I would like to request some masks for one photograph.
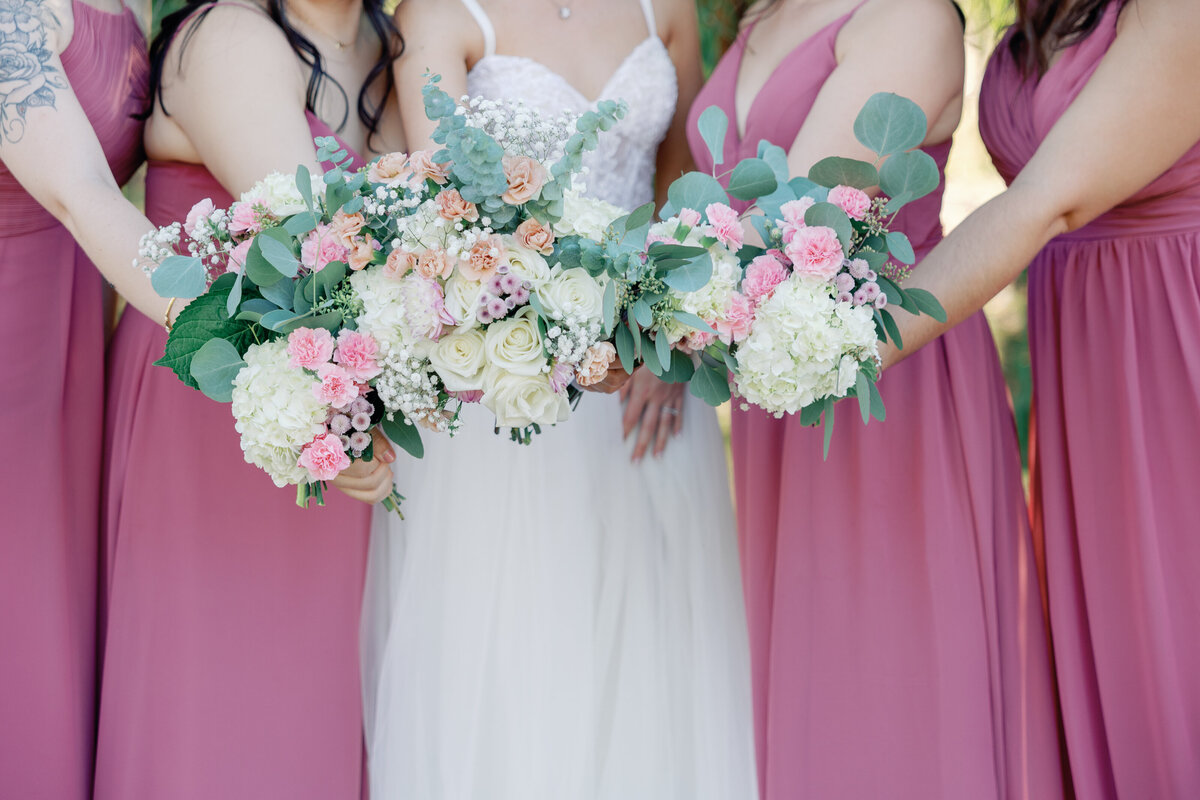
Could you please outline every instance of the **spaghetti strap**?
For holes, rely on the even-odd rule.
[[[658,38],[658,33],[653,5],[653,0],[640,0],[641,5],[650,37]]]
[[[460,0],[475,20],[483,35],[485,43],[485,50],[484,57],[495,56],[496,44],[495,31],[489,17],[476,0]]]

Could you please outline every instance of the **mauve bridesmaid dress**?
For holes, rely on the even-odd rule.
[[[96,614],[104,380],[105,304],[103,279],[66,230],[25,191],[0,162],[0,341],[5,342],[0,390],[0,426],[12,451],[0,477],[0,502],[5,520],[0,525],[0,798],[67,800],[89,797],[95,740]],[[148,73],[145,40],[132,13],[109,13],[78,2],[74,5],[74,35],[61,57],[65,72],[100,142],[117,182],[126,182],[142,160],[141,123],[134,117],[144,106]]]
[[[1200,142],[1169,170],[1121,205],[1086,226],[1052,241],[1029,266],[1029,330],[1034,386],[1033,510],[1046,545],[1051,624],[1071,770],[1080,799],[1174,800],[1200,797],[1200,491],[1200,286]],[[1042,80],[1024,80],[1004,41],[997,49],[982,88],[980,128],[999,172],[1011,182],[1087,82],[1116,36],[1118,5],[1114,1],[1091,36],[1064,51]]]
[[[327,508],[298,509],[294,491],[276,488],[264,473],[244,461],[230,409],[183,385],[168,369],[151,365],[163,352],[167,336],[159,322],[128,309],[111,342],[107,425],[105,503],[106,608],[95,795],[98,800],[345,800],[361,796],[363,752],[357,637],[371,508],[330,490]],[[206,197],[222,208],[233,200],[201,164],[150,161],[147,177],[147,216],[157,225],[183,219],[193,204]],[[312,135],[331,135],[330,129],[310,115]]]
[[[757,409],[733,412],[733,444],[740,540],[751,643],[759,777],[764,799],[861,798],[970,800],[1060,797],[1062,792],[1050,670],[1013,419],[991,334],[983,315],[977,315],[884,374],[881,384],[888,420],[863,426],[854,401],[841,403],[828,461],[822,461],[822,431],[801,426],[797,416],[776,419]],[[755,153],[760,139],[790,148],[825,80],[836,67],[835,39],[853,12],[833,22],[788,54],[753,101],[743,137],[731,125],[722,170]],[[697,116],[708,105],[718,105],[736,120],[735,89],[746,37],[742,34],[722,60],[693,106],[689,127],[693,154],[702,171],[713,167],[696,127]],[[909,234],[920,257],[941,239],[939,191],[903,209],[893,226]],[[948,155],[949,143],[926,150],[942,167]]]

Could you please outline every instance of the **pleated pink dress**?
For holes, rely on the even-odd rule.
[[[1013,418],[991,335],[983,315],[978,315],[884,374],[880,387],[887,406],[887,420],[864,427],[854,401],[840,403],[828,462],[822,460],[822,431],[802,426],[797,416],[776,419],[758,409],[733,413],[733,442],[740,544],[751,641],[759,779],[765,800],[860,798],[971,800],[1060,797],[1062,792],[1051,677]],[[761,139],[790,148],[819,91],[836,66],[835,42],[848,14],[795,47],[754,99],[742,137],[731,128],[723,170],[754,154]],[[702,171],[713,165],[696,129],[697,116],[708,105],[718,105],[736,120],[735,91],[746,36],[742,35],[725,55],[693,106],[689,126],[693,155]],[[941,238],[939,191],[903,209],[895,223],[925,255]],[[949,144],[926,151],[944,167]]]
[[[70,800],[89,797],[95,740],[96,630],[101,451],[103,432],[105,311],[103,278],[64,228],[23,189],[0,162],[0,340],[5,343],[0,384],[0,427],[11,450],[0,470],[0,754],[0,798]],[[148,77],[144,38],[131,12],[113,14],[76,2],[73,36],[60,61],[119,183],[128,180],[142,159],[141,123],[133,116],[143,108]]]
[[[330,490],[326,508],[298,509],[294,491],[276,488],[264,472],[244,462],[230,409],[181,384],[171,371],[151,364],[162,355],[167,336],[160,324],[130,309],[124,314],[111,344],[105,494],[106,613],[95,793],[97,800],[347,800],[360,797],[363,757],[358,637],[370,508]],[[220,208],[233,200],[201,164],[150,161],[147,178],[147,214],[156,225],[183,219],[192,204],[208,196]],[[331,135],[328,128],[310,115],[312,135]]]
[[[1051,623],[1070,764],[1079,798],[1171,800],[1200,797],[1200,490],[1200,264],[1200,142],[1158,179],[1116,208],[1081,229],[1053,240],[1029,267],[1029,333],[1035,392],[1034,515],[1045,539]],[[1012,180],[1086,83],[1115,38],[1118,13],[1113,2],[1096,31],[1063,54],[1041,81],[1024,81],[1004,41],[994,55],[981,94],[981,131],[1001,175]]]

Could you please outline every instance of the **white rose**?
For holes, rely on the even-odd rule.
[[[552,226],[557,236],[577,235],[596,241],[600,241],[608,227],[624,213],[621,209],[603,201],[582,196],[577,190],[572,189],[564,193],[564,211],[561,219]]]
[[[542,373],[547,363],[537,323],[537,314],[532,308],[527,306],[514,316],[488,326],[485,342],[486,353],[489,364],[515,374],[530,376]]]
[[[460,274],[456,272],[446,283],[444,287],[445,297],[444,301],[447,312],[461,325],[473,326],[477,324],[476,312],[483,289],[481,282],[468,280]]]
[[[530,283],[534,289],[538,289],[552,277],[552,271],[550,265],[540,253],[520,245],[511,235],[504,235],[502,239],[510,273]]]
[[[482,388],[483,372],[486,365],[485,338],[484,332],[477,328],[457,329],[442,338],[433,347],[429,355],[430,362],[441,378],[446,389],[453,392],[478,390]]]
[[[298,189],[295,176],[277,172],[273,172],[240,197],[243,202],[257,199],[263,201],[274,215],[281,218],[306,211],[307,207],[301,194]],[[311,178],[311,188],[314,201],[323,195],[324,183],[321,176],[313,174]]]
[[[570,404],[565,392],[561,394],[554,392],[546,375],[520,375],[506,372],[495,367],[489,367],[485,376],[482,404],[495,414],[497,427],[522,428],[532,424],[547,425],[565,421],[569,415]]]
[[[552,315],[560,319],[572,315],[581,315],[588,320],[599,320],[603,313],[603,289],[599,282],[581,267],[560,272],[536,292],[546,310]]]

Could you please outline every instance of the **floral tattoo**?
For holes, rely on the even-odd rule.
[[[43,4],[43,0],[0,0],[0,135],[3,141],[16,142],[22,140],[26,127],[26,115],[29,109],[37,107],[56,107],[55,90],[68,88],[64,78],[52,63],[54,54],[49,45],[49,28],[58,28],[59,21],[52,11]]]

